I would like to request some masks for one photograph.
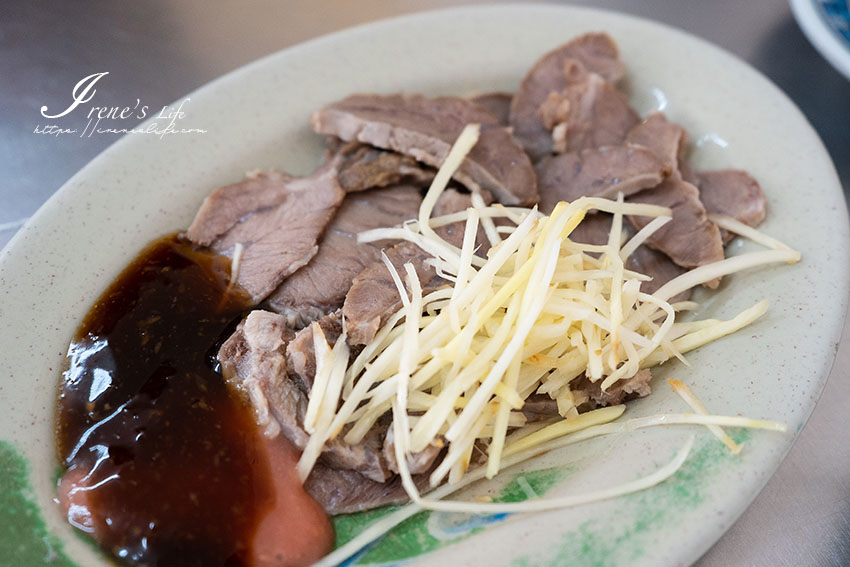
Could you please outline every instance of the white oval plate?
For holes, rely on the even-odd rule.
[[[795,18],[809,40],[827,61],[850,81],[850,0],[791,0],[790,4]]]
[[[680,473],[662,485],[632,497],[545,514],[477,519],[424,515],[358,560],[394,564],[409,558],[416,565],[685,565],[697,559],[735,521],[775,471],[814,407],[832,365],[848,297],[848,222],[841,188],[825,148],[802,115],[778,89],[747,65],[704,41],[653,22],[607,12],[569,7],[516,5],[450,9],[379,22],[324,37],[272,55],[218,79],[191,95],[184,126],[209,130],[206,135],[126,136],[89,164],[50,199],[12,241],[0,257],[0,366],[6,370],[0,378],[0,462],[12,463],[11,450],[26,462],[32,493],[20,492],[19,479],[0,479],[38,509],[50,534],[44,553],[66,555],[82,566],[105,565],[105,559],[73,533],[54,505],[53,409],[56,386],[69,338],[94,299],[147,242],[164,233],[186,227],[204,196],[215,187],[240,179],[246,170],[275,166],[298,174],[313,169],[320,156],[320,139],[309,130],[308,115],[316,107],[355,91],[471,94],[475,91],[513,90],[528,67],[543,53],[582,32],[604,29],[618,41],[628,70],[626,86],[634,106],[643,114],[667,100],[666,113],[691,131],[698,167],[745,167],[761,182],[769,198],[769,216],[762,228],[803,252],[801,264],[757,270],[727,278],[719,293],[706,298],[702,315],[728,318],[764,297],[772,299],[769,313],[751,327],[690,355],[691,369],[672,362],[658,372],[654,395],[631,405],[626,416],[687,410],[663,382],[672,375],[686,382],[713,412],[786,421],[790,433],[734,432],[746,441],[743,455],[734,459],[703,429],[690,427],[650,431],[596,442],[544,457],[520,470],[557,468],[518,479],[509,470],[498,484],[477,488],[505,497],[518,486],[565,495],[633,479],[667,462],[688,435],[697,434],[696,449]],[[339,527],[354,530],[356,521]]]

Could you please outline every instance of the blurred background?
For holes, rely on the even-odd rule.
[[[215,78],[253,60],[286,47],[337,30],[381,18],[461,3],[444,0],[313,0],[197,1],[149,0],[145,2],[0,0],[0,247],[4,246],[20,227],[57,189],[96,155],[120,137],[116,134],[84,138],[33,134],[42,105],[56,112],[68,106],[70,88],[85,75],[108,70],[112,79],[97,86],[105,100],[136,101],[159,109]],[[698,562],[699,567],[813,565],[850,566],[850,446],[847,442],[847,410],[850,404],[850,332],[846,328],[836,365],[821,401],[788,458],[756,501],[731,530]],[[781,88],[802,110],[829,150],[847,194],[850,190],[850,82],[821,57],[799,28],[788,3],[782,0],[691,0],[597,0],[572,3],[638,15],[677,27],[716,44],[747,61]]]

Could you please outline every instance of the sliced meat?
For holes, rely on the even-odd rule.
[[[688,182],[669,178],[655,188],[643,191],[630,197],[628,201],[665,206],[672,209],[672,220],[652,235],[647,241],[650,246],[665,253],[677,264],[686,268],[693,268],[724,259],[723,247],[718,227],[707,219],[705,208],[699,198],[699,190]],[[638,230],[652,220],[647,217],[631,216],[630,221]]]
[[[296,179],[286,174],[278,171],[250,172],[243,181],[220,188],[205,198],[193,222],[185,234],[192,241],[203,246],[208,246],[238,223],[242,219],[257,211],[271,208],[281,204],[287,199],[288,193],[286,185]]]
[[[600,212],[593,212],[586,215],[583,220],[579,223],[569,236],[570,240],[581,244],[602,245],[607,244],[611,227],[612,219],[612,215]],[[552,210],[544,211],[548,215]]]
[[[683,162],[684,151],[688,141],[688,133],[682,126],[668,121],[662,112],[653,112],[639,124],[630,130],[626,138],[627,143],[643,146],[651,150],[662,160],[667,171],[674,177],[680,177],[679,164]]]
[[[306,391],[301,381],[287,372],[286,347],[294,335],[281,315],[259,310],[251,312],[221,348],[218,355],[223,375],[238,392],[246,393],[258,417],[258,423],[265,428],[268,437],[273,437],[281,432],[301,451],[306,447],[309,437],[303,426],[308,400]],[[328,441],[321,456],[321,461],[334,468],[352,470],[378,482],[384,482],[391,474],[383,458],[382,447],[385,430],[375,427],[360,444],[349,445],[339,437]],[[266,414],[270,416],[264,424],[263,418]],[[268,425],[275,422],[278,427]]]
[[[282,431],[298,448],[306,446],[307,436],[296,417],[306,412],[306,402],[303,391],[286,376],[286,363],[285,352],[287,343],[294,338],[295,333],[287,327],[283,318],[276,314],[254,310],[238,325],[235,331],[220,347],[218,357],[223,376],[230,387],[241,393],[250,400],[258,424],[265,429],[267,437],[274,437]]]
[[[338,151],[342,159],[339,167],[338,180],[342,188],[348,193],[363,191],[369,189],[403,184],[421,188],[430,185],[436,171],[419,163],[411,157],[354,142],[343,145]]]
[[[678,171],[681,179],[690,183],[693,185],[698,186],[698,182],[696,172],[690,164],[686,160],[682,159],[678,164]]]
[[[349,336],[349,343],[353,345],[365,345],[370,343],[386,320],[399,309],[402,303],[396,286],[387,268],[381,260],[369,266],[356,276],[344,301],[343,312]],[[430,256],[415,245],[405,241],[386,250],[386,254],[399,274],[404,273],[404,264],[410,262],[414,266],[425,293],[433,289],[431,282],[438,278],[434,269],[424,263]]]
[[[592,383],[586,376],[582,375],[569,384],[573,392],[587,394],[588,402],[579,407],[579,411],[585,411],[599,407],[619,404],[632,399],[644,397],[651,393],[650,383],[652,376],[649,369],[642,369],[630,378],[620,380],[603,392],[601,389],[602,379]]]
[[[558,411],[557,402],[546,394],[538,394],[534,393],[526,399],[521,411],[524,415],[528,423],[540,421],[560,416]]]
[[[227,381],[241,392],[247,393],[253,380],[260,388],[259,397],[267,400],[275,421],[281,423],[284,434],[299,451],[306,446],[308,437],[303,428],[303,419],[306,412],[307,398],[301,380],[286,372],[287,364],[283,351],[289,350],[290,366],[299,366],[292,363],[292,350],[300,343],[309,342],[312,353],[312,337],[304,334],[309,328],[301,331],[296,338],[281,315],[254,310],[239,326],[234,334],[225,342],[218,355]],[[356,445],[345,444],[340,437],[328,442],[322,455],[305,483],[305,489],[330,514],[346,513],[369,509],[386,504],[406,502],[407,496],[398,477],[393,477],[385,457],[384,445],[389,425],[388,420],[382,418],[361,443]],[[330,344],[337,340],[341,331],[338,315],[324,318],[320,323]],[[421,491],[428,488],[428,475],[434,463],[433,458],[422,474],[414,477]],[[315,361],[307,372],[312,377],[315,372]],[[252,405],[257,406],[252,396]]]
[[[375,482],[386,482],[392,474],[382,452],[383,439],[387,428],[387,424],[373,426],[360,443],[350,445],[342,440],[342,436],[347,432],[349,428],[344,428],[340,436],[327,442],[319,460],[333,469],[354,471]]]
[[[348,470],[339,470],[317,463],[304,485],[306,491],[331,515],[352,513],[392,504],[402,504],[409,500],[401,483],[400,476],[396,476],[387,482],[376,482],[354,471]],[[414,481],[420,491],[425,492],[429,487],[429,472],[414,476]]]
[[[623,76],[624,66],[619,57],[618,49],[615,43],[606,33],[590,33],[579,37],[557,48],[541,57],[526,74],[513,98],[510,114],[510,123],[513,127],[515,136],[529,154],[535,161],[552,152],[553,142],[550,129],[545,128],[538,112],[550,93],[563,93],[570,84],[571,78],[565,71],[565,63],[576,62],[589,72],[599,75],[605,81],[615,83]]]
[[[289,341],[286,349],[287,369],[291,376],[296,376],[300,379],[306,390],[311,389],[316,370],[313,330],[312,324],[297,332],[293,339]],[[341,312],[337,311],[323,317],[317,321],[329,345],[333,346],[342,333],[342,319]]]
[[[551,211],[559,201],[572,201],[582,196],[601,197],[612,199],[620,192],[627,196],[648,188],[658,185],[670,170],[652,151],[646,148],[633,146],[608,146],[596,149],[590,149],[554,156],[543,160],[537,165],[540,195],[540,210]]]
[[[381,247],[387,242],[357,243],[357,233],[376,228],[394,226],[415,217],[421,203],[421,196],[417,188],[405,185],[381,189],[375,189],[347,195],[324,234],[317,254],[304,266],[285,280],[267,299],[270,309],[283,314],[292,328],[300,328],[330,312],[341,307],[354,277],[367,266],[379,260]]]
[[[652,294],[669,281],[688,271],[676,264],[665,254],[643,245],[638,247],[626,261],[626,269],[652,277],[652,280],[641,282],[641,291]],[[586,216],[571,234],[569,239],[579,243],[598,245],[603,245],[607,244],[611,226],[612,216],[605,213],[594,213]],[[684,301],[690,297],[691,291],[687,290],[670,299],[671,302]],[[624,226],[624,231],[628,231],[629,226]]]
[[[650,382],[652,377],[649,369],[642,369],[630,378],[620,380],[603,393],[601,389],[602,380],[593,383],[583,374],[570,383],[570,387],[579,399],[588,399],[578,407],[582,412],[604,406],[619,404],[629,400],[646,396],[651,393]],[[559,416],[556,400],[551,399],[548,395],[540,394],[533,394],[526,402],[522,409],[529,423]]]
[[[410,156],[421,162],[434,167],[441,165],[455,140],[467,124],[478,123],[482,126],[480,138],[453,177],[472,190],[481,189],[491,192],[500,202],[513,205],[529,205],[537,202],[536,178],[530,160],[508,131],[488,112],[469,100],[455,97],[426,98],[418,95],[353,95],[314,112],[311,120],[315,131],[324,134],[331,134],[347,141],[357,141]]]
[[[464,211],[472,206],[471,194],[458,191],[454,189],[446,189],[437,201],[432,212],[432,218]],[[442,238],[458,248],[462,247],[465,228],[465,221],[462,221],[436,228],[435,232]],[[483,228],[480,224],[476,240],[476,255],[485,258],[490,245]],[[491,195],[484,193],[481,198],[487,206],[493,202]]]
[[[643,245],[638,247],[635,251],[627,260],[625,265],[626,269],[646,275],[653,279],[641,283],[641,291],[652,295],[661,287],[673,279],[685,273],[687,270],[675,263],[664,253]],[[667,300],[672,303],[688,300],[692,291],[689,289]]]
[[[610,145],[619,145],[624,141],[628,133],[640,120],[637,114],[630,107],[625,96],[595,73],[588,73],[581,64],[573,60],[568,60],[565,64],[565,74],[568,78],[568,84],[563,91],[550,93],[540,106],[538,114],[544,128],[551,133],[551,152],[560,153]]]
[[[442,452],[444,443],[441,438],[439,442],[433,442],[421,451],[407,455],[407,466],[411,474],[420,474],[426,472],[431,469],[437,458]],[[383,446],[383,455],[391,471],[397,474],[399,473],[398,462],[395,455],[394,434],[393,427],[388,427]]]
[[[510,109],[513,97],[511,93],[497,92],[492,92],[479,95],[470,98],[470,100],[487,111],[497,119],[498,123],[504,126],[509,126]]]
[[[607,33],[592,32],[576,37],[561,47],[543,56],[535,67],[548,58],[576,59],[589,71],[599,75],[605,80],[613,84],[617,83],[623,76],[625,72],[625,65],[619,57],[618,48],[614,40]]]
[[[351,345],[364,345],[370,343],[380,328],[402,305],[397,288],[388,269],[382,260],[378,260],[355,277],[345,298],[342,310]],[[424,295],[446,284],[426,262],[431,256],[412,243],[403,241],[385,250],[388,258],[399,274],[404,274],[404,264],[410,262],[414,267],[423,289]],[[447,189],[439,198],[432,213],[435,217],[463,210],[471,205],[470,195],[461,193],[452,189]],[[463,237],[463,225],[458,223],[435,230],[439,235],[456,246],[461,246]],[[480,232],[477,241],[480,245],[478,254],[485,254],[488,247],[486,239]]]
[[[191,240],[202,245],[209,245],[216,252],[230,256],[234,254],[237,243],[242,246],[237,281],[251,296],[256,304],[275,289],[285,278],[309,262],[318,250],[317,242],[325,230],[345,194],[336,179],[336,159],[320,167],[311,177],[295,178],[276,172],[255,174],[241,183],[219,189],[207,197],[186,234]]]
[[[714,213],[728,215],[749,226],[756,227],[763,221],[766,215],[766,197],[759,183],[745,171],[729,169],[725,170],[705,171],[696,172],[696,182],[699,189],[700,198],[708,213]],[[728,242],[734,236],[730,234],[724,234],[724,242]]]

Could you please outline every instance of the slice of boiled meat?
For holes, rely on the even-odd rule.
[[[291,376],[299,378],[305,390],[311,390],[316,371],[316,366],[314,346],[313,327],[309,325],[295,333],[294,337],[289,341],[286,348],[287,370]],[[329,345],[333,346],[342,333],[342,319],[341,312],[337,311],[324,316],[317,321]]]
[[[259,310],[251,312],[219,350],[218,358],[227,381],[238,391],[246,394],[255,410],[260,425],[265,427],[267,435],[272,437],[281,432],[300,450],[305,449],[309,436],[303,426],[308,400],[306,391],[301,381],[287,372],[286,349],[294,336],[281,315]],[[384,482],[391,474],[383,457],[382,449],[385,429],[375,427],[360,444],[350,445],[338,437],[327,442],[320,459],[330,467],[355,471],[377,482]],[[269,426],[275,422],[279,427]]]
[[[202,246],[209,246],[218,238],[230,230],[244,218],[255,212],[277,206],[284,202],[290,193],[284,187],[296,179],[280,171],[250,172],[243,181],[220,188],[205,198],[193,222],[185,233],[188,239]]]
[[[275,289],[285,278],[309,262],[318,250],[317,242],[325,230],[345,195],[336,178],[336,160],[331,160],[308,177],[294,178],[278,172],[263,172],[248,177],[245,181],[218,189],[206,198],[187,232],[187,237],[198,244],[208,246],[218,253],[233,256],[238,244],[243,246],[236,280],[250,295],[256,304]]]
[[[526,423],[531,423],[546,420],[560,416],[556,401],[547,395],[535,393],[529,396],[522,407],[521,410],[526,419]]]
[[[602,245],[606,245],[608,241],[612,222],[612,215],[601,212],[589,212],[569,235],[570,240],[581,244]],[[545,210],[544,213],[549,214],[552,210]]]
[[[474,96],[470,98],[470,100],[494,116],[502,126],[509,126],[510,109],[513,97],[511,93],[497,92],[493,92]]]
[[[396,285],[389,271],[381,259],[363,270],[352,282],[351,287],[344,300],[343,313],[349,335],[349,343],[353,345],[364,345],[370,343],[380,328],[402,305]],[[399,274],[404,274],[404,264],[410,262],[414,267],[425,295],[446,283],[426,261],[432,257],[414,244],[404,241],[385,250],[388,258]],[[448,188],[439,198],[433,210],[433,216],[439,216],[463,210],[471,205],[471,196]],[[441,237],[458,247],[462,244],[463,234],[463,225],[458,223],[439,228],[435,230]],[[480,232],[477,241],[480,245],[477,254],[485,254],[489,246],[486,240]]]
[[[649,276],[653,279],[641,283],[641,291],[649,294],[653,294],[666,283],[687,272],[687,270],[675,263],[664,253],[642,244],[628,258],[625,265],[626,269]],[[668,301],[672,303],[688,300],[692,294],[690,289],[671,297]]]
[[[669,178],[658,186],[641,192],[629,197],[630,202],[645,203],[669,207],[672,211],[672,220],[653,234],[647,241],[650,246],[665,253],[677,264],[686,268],[693,268],[724,259],[723,245],[718,227],[707,219],[706,211],[699,197],[699,192],[696,187],[682,180]],[[650,217],[630,216],[630,221],[638,230],[650,222]]]
[[[443,443],[441,438],[441,442],[432,441],[424,450],[414,453],[408,454],[406,459],[408,468],[411,474],[419,474],[424,473],[431,469],[436,459],[443,451]],[[395,455],[394,432],[393,428],[389,427],[386,433],[383,446],[383,455],[391,471],[397,474],[399,473],[398,462]]]
[[[354,142],[342,145],[338,150],[341,160],[339,167],[338,180],[342,188],[348,193],[401,184],[422,188],[430,185],[436,172],[431,168],[422,165],[411,157]]]
[[[314,468],[304,485],[305,490],[331,515],[352,513],[392,504],[402,504],[409,500],[398,475],[386,482],[376,482],[354,471],[334,469],[319,462]],[[412,477],[420,491],[425,492],[429,487],[429,471]]]
[[[570,388],[573,392],[586,394],[589,401],[579,407],[580,411],[585,411],[599,407],[619,404],[632,399],[644,397],[651,393],[650,383],[652,376],[649,369],[641,369],[632,377],[620,380],[609,387],[607,391],[601,391],[602,380],[593,383],[583,374],[570,383]]]
[[[652,294],[669,281],[686,272],[684,268],[676,264],[665,254],[641,244],[628,258],[625,265],[626,269],[649,276],[651,280],[641,282],[641,292]],[[613,216],[606,213],[597,212],[586,216],[570,235],[570,239],[578,243],[598,245],[605,245],[608,241]],[[687,290],[670,299],[671,302],[684,301],[690,297],[691,291]],[[629,227],[624,225],[623,230],[631,237]]]
[[[679,164],[683,162],[684,151],[688,141],[688,133],[682,126],[668,121],[665,115],[660,112],[653,112],[640,123],[631,129],[626,138],[626,143],[639,145],[650,149],[662,160],[670,175],[680,178]]]
[[[369,265],[380,259],[380,248],[388,243],[357,243],[357,234],[362,231],[377,228],[394,226],[415,217],[421,203],[421,196],[417,188],[403,185],[381,189],[374,189],[347,195],[324,234],[317,254],[304,266],[285,280],[268,298],[267,303],[271,309],[285,315],[290,326],[299,328],[342,306],[346,294],[354,277]]]
[[[540,210],[551,211],[559,201],[572,201],[582,196],[601,197],[612,199],[620,192],[627,196],[648,188],[658,185],[670,170],[652,151],[646,148],[633,146],[607,146],[602,148],[581,150],[544,159],[537,165],[540,196]]]
[[[624,141],[628,133],[639,121],[639,117],[629,105],[625,96],[595,73],[588,73],[580,63],[574,60],[568,60],[565,64],[564,72],[568,79],[568,84],[563,91],[550,93],[539,108],[538,115],[545,129],[551,132],[551,152],[560,153],[610,145],[619,145]]]
[[[726,170],[702,171],[696,172],[696,184],[699,189],[700,199],[704,204],[707,212],[728,215],[749,226],[756,227],[763,221],[766,215],[766,197],[759,183],[746,172],[739,170],[728,169]],[[726,233],[723,241],[728,242],[734,236]]]
[[[535,161],[552,152],[553,146],[551,130],[545,127],[538,111],[551,93],[563,93],[570,84],[571,79],[565,71],[565,63],[576,62],[589,72],[601,76],[602,80],[615,83],[623,76],[624,66],[619,57],[618,49],[615,43],[606,33],[589,33],[576,38],[542,56],[526,74],[513,98],[510,114],[510,123],[514,130],[514,134],[528,153]]]
[[[316,364],[313,340],[313,329],[312,325],[297,332],[292,340],[288,344],[286,351],[287,365],[290,375],[298,377],[307,389],[311,388],[316,371]],[[382,418],[377,427],[370,431],[363,443],[371,450],[377,450],[379,441],[383,435],[381,447],[383,462],[392,473],[399,473],[393,445],[393,433],[388,421]],[[424,450],[408,456],[408,466],[412,474],[422,473],[429,469],[442,450],[439,446],[431,445]],[[342,334],[342,312],[335,312],[317,321],[328,343],[333,346]],[[360,455],[349,450],[346,454],[348,460],[340,466],[340,455],[335,456],[336,468],[357,469],[357,463],[351,463],[352,455],[359,459]]]
[[[432,211],[432,217],[438,217],[464,211],[472,206],[471,194],[452,189],[446,189],[439,197]],[[461,221],[435,228],[435,232],[442,238],[457,248],[462,247],[465,228],[465,221]],[[485,258],[490,244],[483,229],[479,223],[479,229],[476,238],[476,255]],[[493,202],[491,195],[484,193],[481,197],[485,205],[489,205]]]
[[[221,366],[222,374],[230,387],[241,393],[250,400],[258,424],[264,428],[268,437],[274,437],[282,431],[297,447],[303,448],[307,440],[307,435],[297,423],[297,416],[307,410],[303,392],[293,381],[287,378],[285,352],[287,343],[294,338],[295,334],[278,315],[262,311],[252,311],[238,326],[234,332],[221,346],[217,357]],[[275,414],[271,413],[274,406]]]
[[[506,128],[502,128],[495,117],[471,101],[456,97],[427,98],[419,95],[353,95],[315,111],[311,119],[314,130],[319,133],[334,135],[346,141],[357,141],[410,156],[421,162],[434,167],[441,165],[455,140],[467,124],[478,123],[482,126],[480,138],[455,174],[455,179],[472,190],[481,189],[491,192],[502,203],[513,205],[529,205],[537,202],[537,194],[535,173],[528,157]]]
[[[344,300],[343,312],[349,336],[349,343],[353,345],[365,345],[370,343],[386,320],[402,306],[398,290],[385,264],[380,260],[366,268],[353,279],[351,287]],[[404,264],[410,262],[414,266],[425,293],[444,283],[436,274],[435,270],[425,262],[431,257],[414,244],[404,241],[393,246],[385,251],[390,261],[400,275],[404,273]]]

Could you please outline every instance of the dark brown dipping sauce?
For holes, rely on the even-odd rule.
[[[214,366],[217,349],[248,305],[245,297],[227,290],[229,259],[202,252],[173,234],[150,244],[97,301],[73,338],[68,355],[68,370],[63,374],[58,404],[56,437],[59,457],[66,470],[58,491],[71,523],[92,534],[104,550],[126,565],[232,567],[254,565],[251,543],[260,521],[275,502],[267,450],[247,406],[231,394]]]

